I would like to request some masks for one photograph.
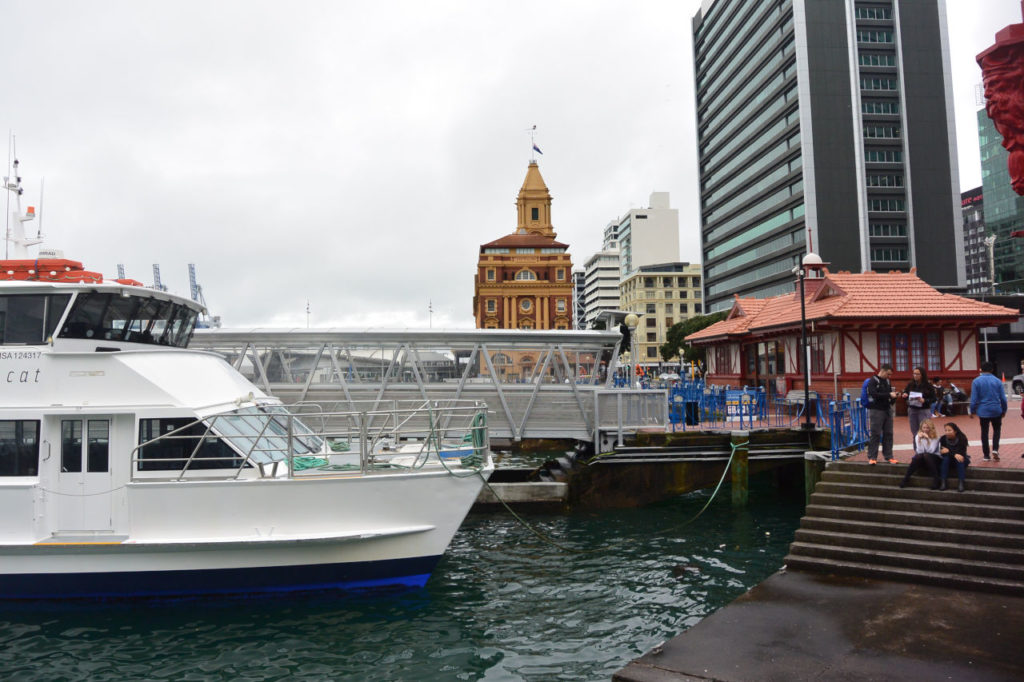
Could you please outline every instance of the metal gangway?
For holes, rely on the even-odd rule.
[[[668,423],[667,391],[614,388],[614,379],[630,369],[618,365],[620,334],[613,331],[505,330],[255,329],[197,329],[189,347],[217,353],[263,390],[288,404],[316,403],[331,411],[351,409],[355,406],[398,400],[471,400],[485,403],[490,410],[489,429],[491,438],[516,440],[566,438],[598,443],[643,429],[665,429]]]

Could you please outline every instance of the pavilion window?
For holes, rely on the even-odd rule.
[[[878,338],[878,354],[879,366],[886,364],[891,365],[893,361],[892,356],[892,336],[880,334]]]
[[[908,334],[893,334],[893,341],[894,355],[893,368],[895,372],[904,372],[909,371]]]
[[[731,355],[729,346],[723,345],[715,347],[715,372],[721,374],[728,374],[732,373]]]
[[[925,367],[924,358],[924,340],[921,334],[911,334],[910,339],[911,367]]]
[[[926,337],[927,339],[927,371],[932,372],[936,372],[941,371],[942,367],[940,347],[940,334],[937,332],[929,332]]]
[[[810,370],[812,374],[821,374],[826,372],[826,338],[819,335],[814,335],[807,338],[808,349],[810,356]],[[799,348],[799,338],[797,341],[798,348],[797,357],[797,371],[802,373],[804,364],[803,352]]]

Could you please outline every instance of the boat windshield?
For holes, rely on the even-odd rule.
[[[291,436],[291,456],[303,456],[321,453],[324,442],[298,419],[281,406],[255,406],[240,409],[230,413],[217,415],[208,420],[212,430],[233,446],[236,450],[247,455],[251,461],[257,464],[285,461],[289,456],[289,432]]]
[[[59,336],[65,338],[120,341],[180,347],[187,346],[195,327],[198,313],[187,306],[163,299],[117,293],[95,292],[80,292],[76,296]]]
[[[0,296],[0,344],[5,345],[32,344],[43,344],[53,334],[70,298],[70,294],[6,294]]]

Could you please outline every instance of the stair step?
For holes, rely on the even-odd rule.
[[[900,489],[897,484],[886,485],[834,482],[821,480],[815,488],[816,493],[832,494],[907,500],[921,500],[934,503],[943,491],[930,490],[930,479],[928,483],[929,487],[920,487],[910,486]],[[979,491],[974,488],[973,481],[969,481],[965,492],[956,494],[955,498],[949,501],[957,504],[980,505],[991,505],[1007,507],[1019,507],[1024,512],[1024,483],[1019,494],[1000,492]],[[949,504],[944,498],[941,504]]]
[[[822,475],[821,482],[890,486],[896,487],[902,479],[904,473],[895,474],[884,474],[865,471],[843,471],[825,470]],[[1024,504],[1024,481],[1017,481],[974,477],[969,470],[967,482],[970,490],[982,492],[993,492],[1010,493],[1020,496]],[[933,479],[924,472],[919,470],[911,479],[908,488],[929,488]]]
[[[892,566],[882,567],[875,563],[868,563],[856,561],[838,561],[790,554],[783,559],[787,569],[796,569],[820,573],[857,575],[880,579],[898,580],[922,584],[929,584],[954,589],[958,588],[1020,596],[1024,596],[1024,581],[993,578]]]
[[[992,562],[1024,567],[1024,551],[1020,543],[1024,537],[1018,538],[1018,545],[1011,548],[968,543],[913,539],[904,537],[887,535],[887,528],[882,527],[880,534],[866,534],[862,532],[837,532],[800,528],[795,532],[795,541],[804,544],[815,544],[821,546],[837,546],[869,552],[876,550],[888,552],[956,558],[968,561]]]
[[[795,542],[790,545],[790,555],[809,556],[840,561],[859,561],[870,562],[880,566],[896,566],[956,574],[983,576],[1024,582],[1024,565],[1017,565],[998,562],[966,560],[961,558],[935,555],[925,555],[891,551],[869,550],[854,547],[830,546]]]
[[[929,524],[919,525],[884,523],[836,518],[805,516],[801,521],[801,529],[831,533],[842,533],[863,534],[924,541],[982,545],[988,547],[1019,548],[1024,547],[1024,536],[1014,533],[997,532],[988,530],[945,528]]]
[[[953,514],[966,517],[982,517],[1007,520],[1024,521],[1024,506],[990,505],[976,502],[970,503],[958,503],[957,497],[963,497],[967,493],[957,493],[954,489],[945,491],[928,491],[934,499],[910,499],[903,497],[890,497],[840,494],[827,492],[813,492],[810,501],[812,505],[839,506],[853,506],[888,511],[915,512],[922,514]],[[976,493],[981,496],[987,493]]]
[[[864,462],[834,461],[827,462],[825,471],[874,472],[886,474],[897,474],[901,476],[905,473],[911,457],[910,453],[899,453],[900,463],[893,465],[881,462],[876,465],[869,465]],[[1002,468],[998,466],[972,467],[969,466],[967,470],[968,481],[972,478],[1014,481],[1024,481],[1024,469],[1016,469]]]
[[[918,509],[903,511],[856,507],[859,498],[851,498],[847,504],[827,504],[812,501],[813,502],[806,507],[806,515],[812,517],[820,517],[844,520],[956,529],[963,530],[991,531],[1019,535],[1024,534],[1024,521],[993,517],[963,516],[944,514],[923,515]]]

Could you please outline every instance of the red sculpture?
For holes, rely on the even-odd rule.
[[[1008,164],[1012,187],[1017,194],[1024,195],[1024,23],[1010,25],[996,33],[996,43],[978,55],[976,59],[982,70],[986,101],[986,112],[997,130],[1003,137],[1003,145],[1009,152]],[[1024,1],[1022,1],[1022,17],[1024,17]]]

